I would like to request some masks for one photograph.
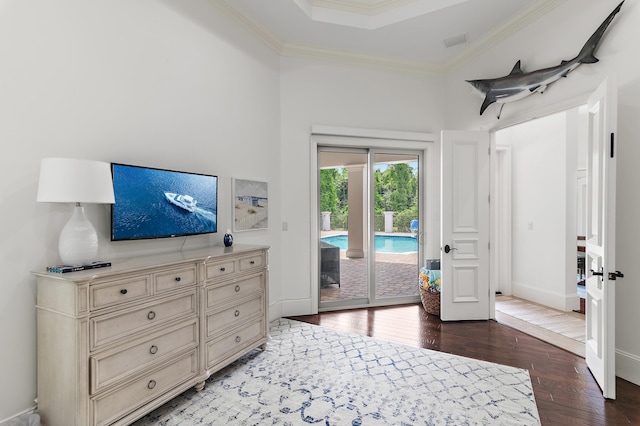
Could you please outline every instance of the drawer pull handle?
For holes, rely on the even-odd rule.
[[[153,344],[150,348],[149,352],[153,355],[157,353],[158,351],[158,347],[154,345]]]
[[[240,292],[240,287],[241,286],[237,285],[235,287],[235,292]]]
[[[150,311],[147,316],[147,318],[150,320],[152,320],[156,317],[156,313],[154,311]]]
[[[150,380],[147,387],[149,388],[147,389],[154,389],[156,385],[156,381],[154,380]]]
[[[240,336],[236,336],[235,341],[236,343],[240,343],[241,339],[241,338]]]
[[[241,314],[240,313],[239,310],[236,310],[234,314],[236,318],[237,317]]]
[[[250,262],[251,265],[255,264],[255,262],[256,261],[252,260]]]
[[[175,277],[175,281],[178,282],[182,281],[181,280],[181,277],[177,276],[179,277]]]
[[[223,272],[227,269],[225,267],[221,267],[220,270],[222,272]]]
[[[127,294],[128,290],[126,289],[122,289],[121,288],[120,293],[124,295]]]

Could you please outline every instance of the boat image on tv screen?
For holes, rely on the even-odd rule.
[[[115,198],[111,213],[111,241],[139,239],[161,238],[217,232],[217,195],[218,191],[217,176],[113,163],[112,170]]]

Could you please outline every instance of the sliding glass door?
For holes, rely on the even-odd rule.
[[[419,244],[421,237],[419,230],[419,220],[418,155],[380,152],[375,152],[374,157],[372,191],[374,199],[373,208],[374,222],[372,232],[375,248],[373,257],[375,264],[375,300],[404,298],[419,295],[417,283],[419,259]]]
[[[422,247],[421,229],[419,221],[422,192],[419,173],[422,154],[417,152],[375,148],[340,148],[318,146],[318,178],[319,252],[318,273],[320,310],[414,302],[419,299],[417,283]]]

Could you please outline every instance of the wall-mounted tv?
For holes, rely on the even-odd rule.
[[[176,237],[217,232],[218,176],[131,165],[111,163],[115,200],[111,208],[111,241]]]

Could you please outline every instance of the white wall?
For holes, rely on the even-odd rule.
[[[294,58],[283,58],[281,63],[282,133],[281,158],[282,205],[283,221],[287,221],[289,231],[282,234],[282,247],[283,269],[287,271],[282,283],[283,315],[291,315],[309,313],[317,310],[312,301],[310,257],[309,251],[311,234],[310,201],[315,194],[310,189],[310,131],[313,124],[357,128],[439,133],[444,123],[443,97],[443,78],[423,76]],[[439,201],[439,194],[433,198]]]
[[[465,79],[492,78],[506,75],[518,59],[522,60],[522,69],[526,71],[557,65],[561,59],[569,59],[577,54],[582,46],[609,13],[619,4],[618,0],[587,2],[579,0],[568,0],[553,11],[448,75],[447,80],[446,128],[479,129],[497,128],[510,121],[527,119],[583,100],[610,74],[617,74],[619,87],[618,124],[618,147],[616,261],[616,269],[624,272],[625,278],[616,282],[616,362],[618,375],[635,383],[640,383],[640,342],[636,327],[640,320],[640,310],[636,309],[640,301],[640,264],[637,260],[637,242],[640,238],[640,228],[637,223],[640,216],[640,200],[636,186],[640,179],[640,145],[637,140],[640,128],[640,58],[637,54],[637,41],[640,36],[640,4],[626,1],[618,16],[609,28],[596,53],[601,62],[580,67],[548,89],[543,95],[535,94],[525,99],[506,105],[499,123],[491,106],[482,117],[478,115],[482,100],[472,94]]]
[[[496,133],[496,144],[511,147],[511,176],[512,226],[511,230],[512,262],[512,295],[561,310],[570,311],[579,307],[575,283],[576,256],[575,231],[575,184],[577,141],[567,139],[568,113],[559,113],[507,128]],[[574,165],[569,164],[571,158]]]
[[[235,242],[271,244],[270,258],[271,300],[277,302],[280,296],[280,250],[279,57],[222,15],[207,0],[194,0],[187,2],[142,0],[87,1],[83,0],[32,1],[4,0],[0,4],[0,140],[2,144],[0,191],[3,209],[0,224],[0,269],[4,270],[0,288],[0,422],[34,406],[36,391],[35,279],[29,272],[58,262],[57,239],[62,226],[70,216],[71,206],[35,203],[40,158],[52,156],[66,156],[128,163],[215,174],[220,178],[218,235],[188,238],[185,248],[221,243],[222,236],[231,223],[231,177],[267,180],[270,186],[270,230],[235,234]],[[185,239],[109,243],[108,206],[87,206],[88,213],[101,237],[103,259],[112,260],[137,253],[178,250]]]

